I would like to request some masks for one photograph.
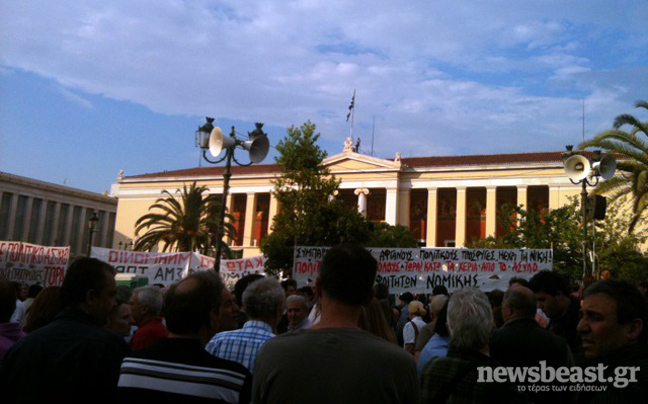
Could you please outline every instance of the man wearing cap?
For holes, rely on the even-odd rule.
[[[408,306],[409,320],[405,325],[403,331],[403,337],[404,349],[409,353],[413,353],[416,342],[419,332],[426,324],[422,317],[426,312],[423,304],[419,301],[412,301]]]

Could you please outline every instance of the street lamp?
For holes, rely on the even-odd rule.
[[[601,150],[594,151],[592,159],[586,157],[578,152],[574,152],[572,144],[565,147],[567,152],[562,154],[564,162],[564,168],[570,180],[574,184],[582,184],[581,197],[581,208],[583,232],[583,276],[587,276],[587,268],[586,264],[587,256],[587,218],[590,214],[593,215],[595,210],[593,205],[598,200],[595,198],[591,200],[588,197],[587,186],[597,186],[601,177],[606,180],[614,176],[616,169],[616,158],[611,154],[607,154],[601,158]]]
[[[220,218],[218,226],[216,253],[214,265],[214,270],[219,273],[224,233],[224,223],[226,207],[226,201],[229,189],[229,182],[231,175],[231,165],[233,160],[237,165],[244,166],[260,163],[267,156],[269,149],[269,141],[266,134],[262,131],[263,123],[255,123],[256,128],[252,132],[248,132],[248,140],[243,140],[236,137],[234,125],[233,125],[229,136],[225,136],[220,128],[213,126],[214,118],[206,117],[207,122],[196,131],[196,147],[202,148],[202,157],[208,162],[212,164],[217,164],[225,161],[225,171],[223,175],[223,194],[221,203]],[[242,163],[237,160],[234,153],[237,147],[241,148],[248,151],[250,161],[247,163]],[[208,150],[211,155],[217,159],[213,160],[208,157]],[[219,158],[224,149],[225,154]]]
[[[99,230],[96,229],[96,225],[99,220],[98,214],[95,210],[92,215],[89,219],[89,236],[87,248],[87,256],[90,257],[91,255],[92,244],[93,238],[93,234]]]

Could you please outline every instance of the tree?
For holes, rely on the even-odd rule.
[[[377,223],[370,227],[370,238],[366,243],[366,247],[389,248],[418,248],[419,246],[417,241],[410,230],[406,226],[400,225],[390,225],[386,223]]]
[[[206,186],[197,186],[195,181],[188,187],[184,184],[182,190],[176,190],[178,198],[165,189],[162,193],[167,197],[162,197],[149,207],[149,212],[137,220],[135,232],[136,238],[143,229],[145,234],[137,238],[134,248],[140,251],[150,251],[158,245],[162,244],[162,251],[200,251],[207,254],[211,247],[216,246],[218,225],[220,221],[219,215],[221,199],[218,195],[203,195],[207,190]],[[237,233],[232,223],[234,219],[231,215],[225,214],[229,221],[224,224],[226,237],[235,238]],[[226,254],[230,255],[229,247],[223,242],[222,247]]]
[[[472,243],[471,248],[512,248],[553,249],[553,266],[555,270],[574,282],[583,278],[583,252],[582,217],[578,198],[572,198],[571,203],[542,215],[536,211],[527,211],[518,206],[503,206],[499,224],[511,230],[498,239],[492,237]],[[595,226],[592,230],[591,221],[588,239],[588,251],[596,251],[596,272],[608,268],[616,277],[634,281],[645,276],[645,271],[648,261],[638,248],[646,239],[645,231],[629,233],[627,229],[628,223],[617,215],[607,215],[603,221],[594,221]],[[617,211],[616,205],[610,205],[608,210]],[[592,267],[588,258],[588,268]]]
[[[339,182],[322,163],[328,154],[316,144],[320,136],[314,124],[309,121],[298,128],[293,126],[288,128],[286,137],[275,146],[280,155],[276,159],[281,175],[275,180],[273,193],[278,202],[279,210],[273,220],[272,231],[261,243],[261,248],[266,258],[266,272],[274,274],[280,271],[285,271],[290,274],[292,270],[294,246],[332,246],[344,242],[365,243],[369,238],[369,226],[365,219],[355,210],[347,208],[342,202],[332,197],[339,186]]]
[[[646,141],[648,136],[648,123],[641,121],[629,114],[623,114],[616,117],[612,128],[597,135],[592,139],[582,143],[579,147],[583,149],[589,147],[595,147],[621,155],[625,157],[617,162],[617,169],[621,174],[599,184],[596,189],[597,193],[609,195],[613,201],[628,197],[632,204],[632,215],[628,229],[629,233],[634,231],[642,216],[648,208],[648,145]],[[634,107],[648,109],[648,101],[637,101]],[[628,124],[632,128],[628,131],[620,129]]]

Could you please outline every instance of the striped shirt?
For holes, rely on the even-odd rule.
[[[243,365],[251,372],[253,372],[258,351],[265,342],[275,336],[270,325],[261,321],[250,320],[246,322],[242,328],[235,330],[222,332],[215,335],[207,345],[205,349],[211,354],[220,358],[237,362]]]
[[[150,402],[154,403],[179,402],[184,404],[209,402],[214,403],[249,403],[251,398],[251,373],[240,364],[211,356],[204,349],[198,340],[178,338],[161,339],[158,344],[149,350],[139,351],[124,359],[122,363],[118,385],[118,403],[135,403]]]

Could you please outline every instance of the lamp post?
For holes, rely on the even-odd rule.
[[[269,149],[269,142],[267,136],[262,129],[264,123],[255,123],[256,128],[252,132],[248,132],[248,140],[237,139],[234,126],[232,126],[229,136],[225,136],[220,128],[213,126],[214,118],[206,117],[207,122],[196,131],[196,147],[200,147],[202,151],[202,157],[208,162],[212,164],[217,164],[225,161],[225,171],[223,175],[223,193],[220,210],[220,216],[217,231],[217,242],[214,266],[214,271],[219,272],[222,252],[222,246],[225,228],[224,224],[226,208],[226,202],[229,189],[229,183],[231,176],[231,167],[232,161],[238,165],[243,166],[259,163],[266,157]],[[239,162],[235,156],[235,151],[237,147],[247,150],[249,154],[249,162],[245,163]],[[208,157],[208,150],[211,155],[217,159],[213,160]],[[224,149],[225,154],[219,158]]]
[[[573,152],[573,145],[566,145],[567,152],[562,154],[565,170],[570,180],[574,184],[581,184],[581,203],[582,227],[583,271],[583,276],[587,276],[587,251],[588,223],[587,225],[588,212],[594,215],[594,208],[589,200],[587,190],[587,186],[597,186],[600,178],[607,179],[612,177],[616,170],[616,160],[611,153],[601,157],[601,150],[594,151],[593,158],[589,159],[578,152]],[[594,251],[592,251],[593,255],[592,259],[594,264]]]
[[[89,257],[91,256],[91,252],[93,239],[93,234],[99,230],[96,229],[96,225],[99,220],[98,214],[95,210],[92,215],[89,219],[89,236],[87,248],[87,256]]]

